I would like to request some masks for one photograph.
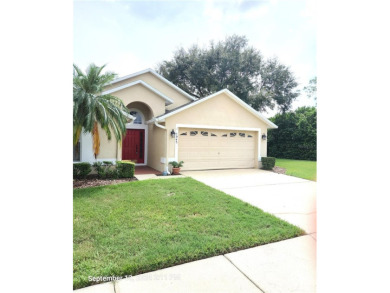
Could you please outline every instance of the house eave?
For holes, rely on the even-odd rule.
[[[151,91],[165,100],[165,105],[167,106],[173,104],[174,101],[171,99],[145,82],[141,80],[139,80],[132,82],[109,90],[104,91],[102,94],[109,94],[128,88],[139,84],[143,86]]]
[[[161,123],[162,119],[164,119],[164,120],[169,117],[181,112],[194,106],[204,102],[212,98],[221,94],[221,93],[225,93],[234,100],[253,114],[267,125],[267,129],[274,129],[278,128],[278,126],[265,117],[242,100],[227,89],[224,89],[219,91],[204,98],[198,100],[192,103],[189,103],[187,106],[179,108],[157,118]]]
[[[111,85],[130,78],[143,74],[147,73],[151,73],[152,74],[163,82],[165,83],[179,92],[189,99],[195,101],[193,100],[197,100],[196,98],[190,95],[183,90],[178,87],[168,80],[150,68],[143,70],[135,73],[118,78],[109,83]]]

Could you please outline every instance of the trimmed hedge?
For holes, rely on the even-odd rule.
[[[115,179],[119,177],[116,166],[110,161],[104,161],[102,162],[94,162],[93,166],[95,169],[98,175],[98,178],[104,179],[108,179],[113,178]]]
[[[269,156],[273,157],[289,159],[317,161],[317,109],[314,107],[300,107],[294,111],[276,115],[269,119],[277,125],[278,125],[278,129],[272,129],[268,130],[268,135],[267,144],[268,148],[267,152]]]
[[[263,168],[262,166],[262,168],[266,170],[272,170],[272,169],[275,165],[275,157],[262,157],[261,160]]]
[[[121,161],[118,161],[116,162],[117,168],[118,173],[120,178],[130,178],[134,177],[135,167],[135,163],[131,161],[125,160]]]
[[[82,162],[80,163],[74,163],[73,166],[73,178],[78,179],[83,179],[92,171],[91,164],[87,162]]]

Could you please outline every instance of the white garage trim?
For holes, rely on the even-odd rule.
[[[251,131],[258,132],[258,142],[257,146],[258,150],[258,161],[261,161],[261,129],[259,128],[236,127],[215,126],[211,125],[205,125],[185,124],[176,124],[175,129],[176,134],[175,143],[175,161],[178,161],[178,143],[179,137],[178,132],[179,134],[179,128],[196,128],[211,129],[226,130]]]

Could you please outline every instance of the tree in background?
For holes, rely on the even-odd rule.
[[[268,131],[268,156],[273,157],[289,159],[312,160],[316,161],[317,157],[317,111],[316,107],[300,107],[294,111],[278,114],[269,119],[277,125],[278,125],[278,129],[272,129]]]
[[[257,49],[249,47],[247,37],[234,35],[214,44],[212,40],[208,48],[202,49],[198,45],[194,45],[187,50],[181,48],[175,52],[172,60],[162,62],[158,67],[157,71],[166,78],[193,96],[201,98],[226,88],[257,110],[263,111],[267,108],[273,109],[276,107],[282,112],[289,110],[293,101],[297,98],[300,92],[296,89],[298,85],[293,74],[288,67],[280,63],[277,58],[265,59]]]
[[[111,141],[112,131],[117,141],[121,141],[126,132],[126,123],[128,119],[129,113],[128,109],[119,98],[111,95],[102,95],[105,86],[109,84],[117,75],[111,72],[101,73],[105,66],[100,67],[92,64],[87,68],[85,75],[76,65],[73,65],[74,70],[73,75],[73,142],[75,146],[79,140],[82,129],[86,132],[92,133],[93,139],[93,147],[95,158],[99,154],[100,148],[100,137],[98,125],[104,130],[109,140]]]
[[[308,86],[304,87],[304,89],[303,89],[306,93],[309,98],[313,98],[316,104],[317,104],[317,77],[313,77],[309,82]]]

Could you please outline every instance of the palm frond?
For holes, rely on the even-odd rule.
[[[120,144],[126,132],[127,115],[129,114],[129,109],[123,103],[121,99],[111,95],[101,95],[107,85],[116,78],[116,74],[112,72],[101,73],[106,66],[97,66],[91,63],[84,74],[80,68],[73,63],[73,117],[74,135],[73,140],[77,143],[82,129],[86,132],[92,133],[93,137],[93,148],[95,157],[99,154],[100,148],[100,137],[98,127],[99,125],[106,133],[109,141],[113,134]]]

